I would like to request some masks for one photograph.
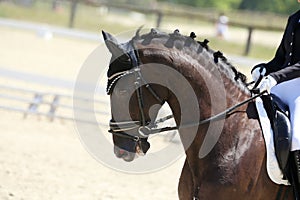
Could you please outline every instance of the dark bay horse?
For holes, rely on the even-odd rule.
[[[141,152],[146,153],[150,146],[147,140],[149,135],[155,133],[155,119],[159,110],[164,103],[168,103],[172,111],[186,155],[186,159],[184,164],[179,182],[178,192],[180,200],[201,199],[223,199],[246,200],[293,199],[292,193],[287,186],[279,186],[272,182],[268,176],[266,169],[266,153],[264,141],[258,120],[251,117],[251,107],[248,103],[240,106],[228,115],[217,116],[220,112],[252,97],[245,84],[245,76],[240,73],[231,65],[227,61],[221,53],[212,51],[207,45],[207,41],[199,42],[194,40],[195,34],[191,33],[190,37],[181,35],[178,30],[170,34],[162,33],[152,29],[150,33],[139,36],[139,31],[129,42],[121,44],[109,33],[103,32],[104,39],[109,50],[113,55],[109,66],[107,92],[110,96],[112,118],[110,125],[115,147],[115,155],[127,161],[131,161],[135,158],[135,154]]]

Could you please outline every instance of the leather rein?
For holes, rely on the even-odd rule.
[[[166,121],[170,119],[174,118],[172,114],[165,117],[159,119],[153,122],[146,121],[144,111],[144,107],[142,87],[141,86],[145,85],[146,89],[153,95],[161,105],[165,102],[163,101],[145,80],[142,75],[140,67],[140,63],[137,52],[134,50],[130,50],[128,54],[131,60],[133,67],[132,69],[121,72],[114,74],[107,79],[114,79],[109,86],[107,90],[107,94],[113,91],[115,83],[124,76],[133,75],[135,76],[135,81],[134,83],[136,91],[140,113],[140,120],[130,121],[125,121],[117,122],[112,119],[109,124],[110,128],[109,132],[117,136],[124,138],[130,139],[136,142],[140,141],[143,138],[148,138],[150,135],[163,132],[198,126],[211,122],[217,121],[225,119],[229,116],[238,108],[250,102],[266,93],[266,91],[262,92],[254,92],[259,82],[258,80],[251,91],[252,92],[257,94],[227,109],[220,113],[198,122],[189,123],[179,126],[169,126],[161,128],[157,128],[157,125]],[[131,135],[126,133],[126,131],[132,130],[137,129],[137,135]]]

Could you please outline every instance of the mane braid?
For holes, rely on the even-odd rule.
[[[230,73],[234,73],[234,79],[236,82],[240,82],[237,80],[240,80],[244,88],[246,85],[246,76],[242,73],[237,70],[227,59],[223,54],[222,52],[210,49],[208,45],[209,41],[205,38],[203,42],[195,40],[196,36],[195,32],[191,32],[189,36],[185,36],[180,34],[178,29],[177,29],[172,33],[168,34],[163,32],[161,32],[155,29],[151,29],[151,31],[147,34],[142,35],[138,38],[132,38],[136,40],[141,40],[141,44],[144,45],[148,45],[155,39],[162,39],[166,42],[163,45],[167,48],[172,48],[174,47],[180,50],[184,50],[183,46],[186,47],[191,47],[189,46],[193,43],[198,46],[196,50],[196,54],[201,54],[204,49],[215,58],[215,53],[217,57],[214,61],[218,60],[218,59],[222,60],[222,63],[218,64],[215,62],[218,67],[226,74],[230,77],[231,77]],[[183,42],[182,46],[176,46],[176,42],[177,40]],[[192,48],[189,49],[192,51]]]
[[[246,81],[247,77],[242,73],[237,70],[227,59],[223,54],[222,52],[218,51],[213,53],[215,58],[218,57],[216,58],[221,58],[221,59],[225,64],[229,66],[234,73],[235,75],[235,80],[238,81],[236,80],[241,80],[245,85],[246,83]]]
[[[191,32],[190,36],[185,36],[180,34],[178,28],[172,33],[168,34],[163,32],[161,32],[155,29],[151,29],[149,33],[139,36],[135,36],[132,40],[139,40],[140,43],[145,46],[149,45],[152,43],[159,43],[163,45],[168,49],[175,48],[181,51],[181,50],[189,54],[186,50],[187,49],[199,55],[205,51],[213,57],[217,67],[222,70],[224,74],[230,77],[234,76],[233,80],[244,89],[246,89],[246,81],[247,77],[242,73],[237,70],[227,59],[222,52],[210,49],[208,45],[209,41],[205,38],[202,42],[200,41],[195,41],[196,35],[194,32]],[[219,58],[223,62],[217,63],[217,62]],[[181,42],[184,44],[179,44],[176,40]],[[215,53],[218,56],[215,59]],[[195,57],[194,58],[195,60],[199,60]],[[161,40],[160,42],[156,40]]]

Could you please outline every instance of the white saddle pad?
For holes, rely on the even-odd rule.
[[[287,180],[283,180],[283,175],[278,163],[275,153],[274,142],[273,137],[273,133],[268,116],[263,105],[262,99],[258,97],[256,100],[256,105],[259,116],[259,119],[261,124],[266,146],[267,154],[267,171],[270,178],[273,182],[277,184],[289,185],[291,184]]]

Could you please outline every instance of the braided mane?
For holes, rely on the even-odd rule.
[[[211,56],[213,58],[214,62],[218,68],[224,72],[230,77],[232,77],[232,73],[236,82],[241,82],[245,87],[246,81],[246,76],[235,68],[220,51],[215,51],[209,48],[208,43],[209,42],[206,38],[204,41],[195,41],[196,35],[194,32],[190,32],[190,36],[185,36],[180,34],[177,28],[173,33],[169,34],[161,32],[155,29],[153,29],[148,33],[140,36],[139,33],[140,29],[136,32],[136,36],[132,39],[133,41],[138,40],[144,46],[148,45],[152,43],[154,39],[159,39],[163,40],[165,48],[172,48],[174,47],[180,50],[182,50],[188,53],[187,51],[194,51],[198,54],[200,54],[204,51],[208,52]],[[181,45],[176,41],[180,41]],[[218,62],[221,60],[223,62]]]

